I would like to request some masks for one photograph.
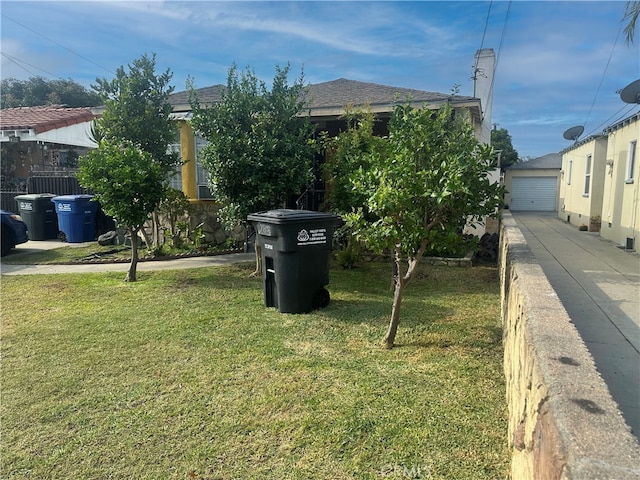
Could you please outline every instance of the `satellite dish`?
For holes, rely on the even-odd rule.
[[[640,104],[640,78],[628,85],[620,91],[620,97],[623,102],[631,104]]]
[[[578,125],[570,128],[564,132],[563,137],[567,140],[571,140],[576,141],[584,131],[584,126],[580,125]]]

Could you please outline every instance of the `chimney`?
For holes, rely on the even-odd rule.
[[[473,76],[474,82],[474,97],[481,99],[482,117],[482,132],[480,141],[490,145],[492,117],[493,83],[495,66],[495,54],[493,49],[481,49],[476,52]]]

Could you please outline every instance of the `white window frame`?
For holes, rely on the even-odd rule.
[[[583,196],[588,197],[590,192],[590,188],[592,168],[592,155],[590,154],[586,156],[585,163],[585,176]]]
[[[637,140],[631,140],[629,146],[627,160],[626,178],[625,183],[634,183],[634,171],[636,166],[637,148]]]
[[[194,141],[195,143],[196,169],[196,182],[198,199],[214,199],[214,198],[210,191],[208,173],[199,160],[200,152],[209,142],[202,136],[196,133]],[[201,191],[209,192],[209,195],[201,195]]]
[[[175,167],[175,173],[170,177],[169,184],[170,187],[178,190],[182,190],[182,162]],[[168,145],[168,153],[178,153],[178,157],[180,158],[181,151],[181,147],[180,143],[173,143]]]

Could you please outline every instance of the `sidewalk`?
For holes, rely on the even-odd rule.
[[[640,255],[622,250],[612,243],[601,238],[597,233],[581,232],[577,228],[562,221],[553,214],[537,213],[512,213],[528,244],[581,336],[593,358],[596,366],[636,438],[640,436]]]
[[[142,261],[137,264],[137,271],[143,271],[200,268],[234,263],[255,261],[255,253],[234,253],[228,254],[209,256],[190,257],[163,261]],[[0,262],[0,274],[8,275],[48,274],[67,273],[110,272],[120,272],[127,273],[130,263],[119,263],[63,265],[8,265]],[[63,243],[57,240],[49,241],[30,241],[17,247],[15,251],[22,253],[53,249],[71,245],[81,246],[85,244],[71,244]]]

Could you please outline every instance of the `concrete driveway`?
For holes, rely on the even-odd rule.
[[[620,249],[612,243],[601,238],[598,233],[583,232],[561,220],[553,213],[511,212],[531,249],[585,343],[594,360],[596,366],[628,424],[637,438],[640,433],[640,255]]]

